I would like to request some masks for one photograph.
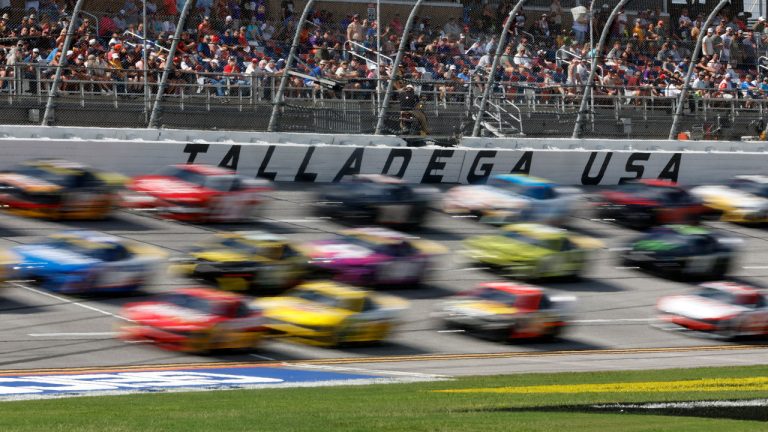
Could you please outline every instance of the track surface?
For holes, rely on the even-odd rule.
[[[574,370],[768,363],[768,346],[754,346],[736,350],[710,349],[701,351],[700,346],[725,347],[733,344],[652,329],[653,308],[659,296],[684,292],[693,286],[665,280],[618,266],[615,249],[638,233],[586,217],[573,220],[572,230],[601,239],[608,247],[593,254],[591,265],[584,280],[577,283],[544,283],[556,293],[577,297],[573,312],[574,323],[561,340],[551,343],[503,344],[477,339],[461,333],[440,331],[439,322],[429,317],[439,299],[455,292],[498,277],[475,267],[457,253],[442,258],[425,287],[393,292],[412,301],[399,332],[383,345],[339,350],[309,347],[282,341],[269,341],[254,353],[216,357],[187,355],[161,350],[147,344],[127,344],[112,338],[121,305],[133,299],[83,299],[48,293],[24,282],[12,282],[0,294],[0,370],[43,368],[89,367],[225,361],[281,361],[293,363],[324,359],[341,359],[356,366],[408,370],[451,375],[556,370]],[[210,237],[217,230],[265,229],[280,233],[298,242],[326,238],[343,226],[309,215],[313,194],[294,185],[280,185],[262,221],[247,224],[200,226],[172,222],[137,213],[119,212],[110,221],[57,223],[0,215],[0,247],[28,243],[65,228],[88,228],[162,247],[174,253]],[[731,279],[762,286],[768,285],[768,231],[717,222],[709,225],[744,239],[739,260],[733,269]],[[492,227],[434,212],[427,227],[416,234],[440,242],[456,251],[464,237],[495,231]],[[154,293],[182,286],[189,286],[195,283],[167,276],[147,290]],[[551,353],[578,350],[597,350],[590,353]],[[675,348],[671,350],[647,350],[651,348]]]

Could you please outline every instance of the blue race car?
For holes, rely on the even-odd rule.
[[[44,288],[52,291],[66,293],[81,293],[124,292],[138,290],[156,275],[164,260],[165,254],[161,250],[93,231],[75,230],[53,235],[43,242],[35,244],[17,246],[11,249],[18,261],[16,278],[35,280]]]

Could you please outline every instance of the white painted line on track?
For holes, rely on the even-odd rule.
[[[633,266],[616,266],[615,269],[623,270],[630,269],[638,269],[641,267]]]
[[[103,336],[114,337],[119,333],[115,332],[73,332],[69,333],[33,333],[28,335],[31,337],[76,337],[99,336]]]
[[[271,221],[277,222],[288,223],[314,223],[326,221],[324,219],[316,218],[314,219],[272,219]]]
[[[744,266],[741,268],[746,269],[768,269],[768,266]]]
[[[438,333],[464,333],[465,331],[466,330],[458,329],[449,329],[447,330],[437,330]]]
[[[105,315],[109,316],[126,321],[131,321],[131,320],[116,314],[106,311],[102,309],[71,300],[71,299],[53,294],[45,291],[26,286],[22,284],[18,283],[11,283],[11,285],[42,295],[55,299],[62,302],[74,305]]]
[[[255,354],[250,354],[251,357],[259,358],[260,359],[270,361],[276,361],[276,359],[266,356]]]
[[[312,364],[296,363],[284,362],[283,365],[304,368],[351,372],[385,374],[389,375],[402,376],[425,378],[432,378],[436,379],[445,378],[451,378],[451,376],[434,374],[429,374],[413,372],[382,370],[353,367],[343,366],[319,365]]]
[[[657,320],[656,318],[647,318],[625,319],[618,318],[616,319],[594,319],[576,320],[572,320],[568,323],[578,323],[576,324],[585,323],[609,323],[632,322],[653,322]]]

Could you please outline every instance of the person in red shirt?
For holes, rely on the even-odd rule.
[[[240,66],[239,67],[237,56],[233,54],[231,54],[228,59],[226,64],[223,69],[224,75],[227,82],[228,92],[231,95],[235,93],[235,89],[239,90],[242,95],[243,91],[243,87],[247,84],[243,79]]]

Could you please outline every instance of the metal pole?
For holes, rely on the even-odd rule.
[[[613,9],[603,29],[597,46],[594,54],[591,60],[591,68],[584,94],[582,98],[580,107],[572,135],[574,139],[579,138],[584,119],[584,114],[587,108],[588,100],[592,92],[594,85],[594,78],[598,62],[602,57],[602,50],[610,32],[611,25],[617,14],[629,0],[620,0],[618,4]]]
[[[597,0],[591,0],[589,12],[590,22],[589,20],[590,29],[589,27],[590,35],[590,51],[591,53],[594,49],[594,30],[593,26],[594,22],[594,14],[593,14],[595,2]]]
[[[273,95],[273,104],[272,111],[268,127],[268,131],[273,132],[277,124],[278,111],[283,102],[283,96],[289,77],[288,72],[290,71],[296,56],[296,52],[299,44],[301,30],[313,5],[316,0],[308,0],[303,11],[300,19],[297,24],[289,55],[287,59],[285,67],[282,74],[279,87],[277,93]]]
[[[186,0],[179,19],[170,50],[168,54],[163,73],[160,81],[159,86],[152,110],[148,128],[157,127],[160,105],[166,86],[167,80],[174,62],[174,59],[179,41],[184,28],[186,18],[194,0]]]
[[[61,78],[63,68],[67,65],[67,52],[71,45],[73,35],[77,27],[76,22],[80,13],[84,0],[77,0],[73,10],[72,15],[61,51],[58,64],[57,64],[55,76],[50,88],[42,122],[42,126],[49,126],[51,122],[53,114],[53,109],[54,101]]]
[[[423,1],[424,0],[417,0],[410,14],[406,23],[395,60],[391,67],[391,71],[387,87],[378,117],[375,132],[376,136],[380,134],[383,127],[384,119],[389,103],[394,85],[395,79],[397,75],[397,71],[402,60],[403,54],[407,45],[408,36],[412,27],[416,15]]]
[[[143,65],[144,95],[144,102],[145,122],[146,120],[146,113],[149,105],[149,101],[150,95],[148,84],[148,61],[147,50],[148,46],[147,41],[147,14],[146,1],[148,0],[143,0],[143,10],[142,14],[143,24],[142,22],[143,28],[142,34],[143,40],[143,52],[142,61]]]
[[[719,11],[729,3],[729,0],[721,0],[718,4],[712,11],[703,25],[700,33],[697,39],[696,45],[692,54],[688,69],[675,112],[671,129],[668,137],[669,141],[675,139],[678,130],[680,117],[682,114],[684,102],[686,100],[691,78],[700,53],[704,35]]]
[[[477,114],[474,125],[472,136],[475,137],[479,136],[480,129],[482,120],[491,90],[494,84],[495,76],[507,39],[508,33],[515,16],[519,10],[527,0],[519,0],[509,14],[504,27],[500,36],[490,71]]]
[[[381,4],[380,0],[377,0],[376,6],[377,20],[376,39],[377,37],[377,81],[376,88],[377,106],[380,112],[381,106],[381,49],[381,17],[380,8]]]

